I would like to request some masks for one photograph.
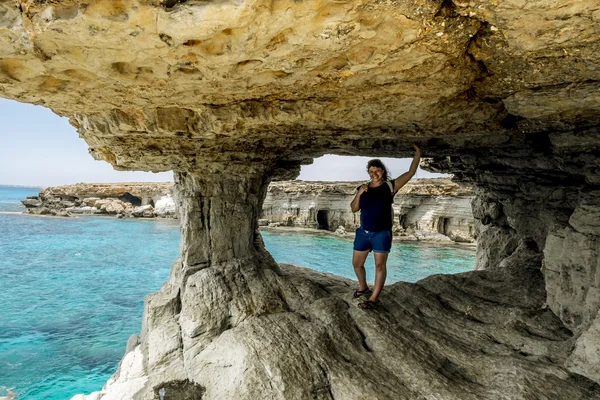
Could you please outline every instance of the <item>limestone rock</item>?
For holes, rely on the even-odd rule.
[[[579,232],[586,234],[596,235],[600,235],[600,206],[585,205],[581,205],[575,209],[569,220],[569,224]]]
[[[100,198],[98,197],[86,197],[88,198],[84,198],[81,200],[82,204],[87,205],[85,206],[95,207],[98,200],[99,202]]]
[[[185,387],[204,398],[254,399],[259,398],[340,398],[411,399],[432,396],[448,399],[528,398],[537,393],[551,393],[557,399],[565,396],[582,399],[600,397],[600,386],[568,372],[559,365],[568,352],[571,337],[551,311],[543,308],[544,299],[543,280],[538,269],[525,269],[511,280],[499,272],[488,271],[429,278],[416,284],[398,283],[389,287],[380,307],[371,313],[360,310],[351,298],[353,283],[345,279],[284,265],[274,269],[259,269],[240,264],[228,264],[223,271],[210,267],[191,275],[180,303],[161,303],[160,309],[172,311],[155,314],[149,333],[174,323],[181,325],[179,347],[166,354],[160,367],[151,367],[144,386],[138,374],[125,389],[112,378],[103,390],[101,399],[109,399],[120,393],[136,393],[132,398],[152,399],[162,387],[166,398]],[[528,292],[522,293],[516,283],[528,276]],[[132,367],[123,362],[121,374],[131,374]],[[258,303],[247,303],[250,298],[258,299]],[[125,356],[124,362],[139,350]]]
[[[501,206],[499,202],[488,199],[485,199],[483,195],[478,195],[480,196],[475,197],[472,203],[473,217],[481,221],[484,225],[488,225],[493,221],[498,220],[503,214]]]
[[[29,213],[40,213],[39,209],[48,209],[50,214],[65,216],[69,213],[76,214],[108,214],[122,217],[127,216],[143,217],[147,218],[156,216],[168,218],[179,218],[174,199],[171,194],[173,183],[128,183],[106,184],[80,184],[53,187],[49,187],[41,191],[35,199],[27,199],[23,201],[27,208]],[[159,209],[154,209],[152,204],[158,205]]]
[[[30,196],[20,202],[27,208],[32,208],[39,207],[42,205],[42,201],[36,196]]]
[[[442,234],[438,233],[432,233],[424,231],[420,231],[418,230],[414,232],[414,236],[419,240],[423,240],[441,242],[451,242],[450,238]]]
[[[43,207],[39,209],[37,209],[35,213],[41,215],[47,215],[51,214],[51,211],[47,208]]]
[[[147,203],[156,196],[171,194],[173,184],[168,182],[162,183],[155,183],[133,182],[131,183],[81,183],[70,185],[48,187],[40,192],[40,197],[69,198],[87,200],[87,202],[100,199],[111,198],[123,200],[136,198],[141,203]]]
[[[85,207],[68,207],[64,210],[70,213],[77,214],[99,214],[103,212],[99,208],[87,206],[83,206]]]
[[[155,202],[154,211],[156,216],[165,217],[173,217],[177,215],[177,210],[175,201],[171,195],[169,194],[160,197]]]
[[[447,1],[269,2],[249,0],[238,2],[172,1],[0,0],[0,97],[46,106],[69,120],[89,146],[91,155],[121,170],[174,171],[182,235],[181,255],[169,278],[165,315],[156,329],[145,317],[140,347],[147,380],[134,396],[147,399],[161,396],[221,398],[440,398],[446,399],[547,398],[598,399],[598,385],[564,369],[571,349],[598,345],[594,319],[598,312],[598,236],[596,220],[599,200],[600,104],[600,40],[598,0],[560,1]],[[424,149],[423,168],[453,174],[456,182],[471,185],[481,199],[475,205],[479,271],[453,277],[433,277],[415,285],[398,284],[388,289],[389,298],[381,313],[361,313],[340,292],[347,283],[333,282],[313,273],[279,272],[257,232],[259,215],[271,179],[294,179],[300,166],[323,154],[412,157],[412,142]],[[63,192],[35,211],[52,213],[63,201],[74,208],[86,207],[78,197]],[[572,368],[593,376],[594,358],[574,356]],[[181,351],[175,350],[178,303],[182,312]],[[432,219],[433,230],[447,226],[444,220]],[[149,360],[165,360],[147,369]],[[300,210],[291,202],[289,216]]]
[[[565,228],[564,230],[555,232],[549,235],[544,253],[544,272],[546,276],[546,286],[548,293],[548,304],[561,318],[567,326],[576,331],[585,330],[591,323],[600,309],[600,270],[596,268],[586,268],[586,266],[597,265],[600,261],[600,241],[597,236],[588,236],[575,231],[571,228]]]
[[[476,265],[478,269],[493,269],[499,267],[501,261],[512,254],[517,248],[519,243],[519,239],[516,233],[510,229],[506,229],[495,226],[489,226],[482,229],[479,233],[478,240],[482,242],[482,245],[478,246],[476,257]]]
[[[92,393],[88,395],[77,395],[71,398],[71,400],[108,400],[133,399],[136,393],[143,388],[147,381],[147,377],[144,376],[143,363],[143,356],[141,350],[141,346],[137,345],[132,351],[127,352],[120,364],[119,369],[119,373],[109,379],[102,391]],[[107,389],[111,391],[108,394],[103,391]]]
[[[566,366],[572,371],[597,381],[600,376],[600,343],[597,341],[600,336],[600,312],[592,323],[589,329],[578,338],[573,352],[566,361]]]
[[[99,200],[95,202],[95,207],[99,208],[102,211],[111,214],[116,214],[120,213],[125,210],[126,206],[122,201],[114,199],[107,199],[105,200]]]
[[[140,217],[150,217],[154,216],[154,208],[150,205],[146,205],[144,206],[140,206],[133,209],[132,214],[133,216]]]
[[[528,154],[517,149],[509,152],[497,151],[451,158],[431,160],[428,165],[435,170],[453,170],[458,181],[476,182],[476,198],[473,203],[473,214],[477,222],[475,226],[478,232],[477,269],[501,269],[507,266],[505,261],[518,255],[523,246],[538,253],[538,262],[544,274],[547,305],[577,337],[585,334],[600,309],[597,270],[599,237],[594,217],[598,201],[597,191],[588,176],[594,171],[592,154],[600,143],[600,136],[589,137],[590,145],[583,149],[576,144],[579,135],[568,135],[560,141],[560,146],[551,151],[530,149]],[[591,358],[573,356],[577,359],[577,371],[586,371],[587,376],[592,376],[594,365],[582,365]],[[589,349],[596,345],[590,342],[600,343],[593,335],[586,335],[585,340]],[[595,381],[600,381],[600,376],[594,376]],[[519,271],[509,270],[511,274]]]
[[[122,169],[197,171],[215,161],[245,164],[260,159],[293,168],[327,149],[337,154],[408,156],[411,147],[401,150],[398,141],[406,145],[416,139],[429,142],[436,155],[446,156],[448,147],[495,146],[508,142],[516,124],[522,132],[568,130],[576,119],[597,122],[600,109],[596,100],[599,56],[596,1],[583,0],[564,8],[561,3],[539,2],[528,8],[519,3],[422,1],[407,3],[326,4],[321,7],[303,3],[272,6],[253,0],[237,4],[167,1],[98,2],[67,0],[56,2],[21,0],[1,3],[1,94],[5,97],[46,106],[70,118],[89,145],[92,155]]]

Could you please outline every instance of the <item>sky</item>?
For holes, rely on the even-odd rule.
[[[94,160],[88,152],[88,146],[69,123],[67,118],[60,117],[46,108],[0,98],[0,185],[41,186],[51,186],[72,184],[81,182],[92,183],[119,182],[160,182],[173,181],[172,172],[157,173],[133,171],[115,171],[108,162]],[[354,157],[326,155],[315,160],[311,165],[303,166],[298,179],[310,181],[353,181],[368,180],[366,168],[367,157]],[[411,159],[402,159],[382,158],[394,178],[409,169]],[[417,178],[441,176],[420,170],[416,174]]]

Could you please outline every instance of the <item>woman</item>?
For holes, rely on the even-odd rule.
[[[409,170],[392,181],[388,181],[388,171],[384,164],[378,159],[370,160],[367,165],[367,170],[371,179],[369,183],[360,186],[356,195],[351,204],[352,213],[361,210],[361,225],[356,231],[352,263],[359,282],[359,287],[354,294],[354,298],[363,297],[368,299],[358,304],[362,309],[373,309],[377,303],[385,282],[387,272],[386,265],[392,242],[392,225],[393,213],[392,204],[394,195],[413,177],[417,170],[421,155],[421,149],[413,143],[416,152]],[[364,264],[370,250],[374,253],[376,271],[374,289],[370,290],[367,285]]]

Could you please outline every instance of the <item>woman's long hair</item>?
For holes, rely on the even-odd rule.
[[[368,173],[368,171],[370,167],[374,167],[379,168],[383,170],[383,174],[382,179],[385,183],[389,178],[389,172],[387,168],[380,159],[373,159],[369,161],[368,161],[366,169]]]

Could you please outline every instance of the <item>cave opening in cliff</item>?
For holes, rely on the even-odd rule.
[[[75,283],[97,281],[118,307],[126,296],[156,287],[136,311],[143,318],[139,336],[130,336],[122,363],[99,393],[73,398],[237,398],[436,398],[465,400],[507,398],[600,399],[600,131],[600,54],[598,1],[536,2],[535,7],[523,7],[522,2],[458,1],[344,4],[338,2],[277,4],[160,0],[150,2],[0,1],[0,97],[43,106],[61,116],[62,125],[42,124],[38,138],[26,141],[17,129],[1,148],[7,180],[30,169],[39,172],[74,172],[59,179],[74,180],[85,164],[53,169],[52,155],[69,153],[59,138],[68,129],[81,146],[77,152],[119,171],[174,171],[173,204],[179,221],[115,222],[114,232],[122,234],[126,225],[147,240],[173,226],[171,251],[163,241],[150,248],[131,234],[107,252],[102,228],[93,217],[89,230],[72,228],[82,222],[45,218],[52,228],[35,240],[0,234],[14,242],[14,270],[52,264],[35,277],[62,270],[55,292],[67,301],[63,321],[80,294],[94,301],[90,288],[79,292]],[[359,187],[369,182],[367,161],[380,158],[392,179],[411,173],[392,186],[394,224],[389,228],[387,184],[380,188],[385,206],[383,228],[386,250],[389,229],[395,235],[389,258],[368,254],[368,265],[353,257],[355,231],[361,224]],[[146,189],[132,188],[117,192],[143,216],[158,215],[165,199],[157,196],[155,214]],[[154,270],[140,269],[148,263],[123,250],[140,250],[171,256],[160,287]],[[58,268],[56,256],[42,264],[34,251],[19,253],[29,241],[65,254],[66,268]],[[94,212],[122,206],[85,195],[67,206]],[[114,313],[96,306],[86,309],[92,327],[125,311],[120,305]],[[139,279],[93,280],[104,264],[106,277],[121,271],[148,275]],[[298,177],[303,189],[270,191],[268,184]],[[41,305],[47,305],[51,287],[23,279],[21,287],[43,293]],[[13,344],[21,348],[30,328],[17,308],[14,326],[26,328]],[[392,282],[396,261],[406,262],[409,275]],[[276,232],[284,241],[279,253],[266,247]],[[433,174],[453,174],[453,181],[422,182]],[[46,153],[18,168],[37,146]],[[0,211],[0,229],[18,217]],[[21,158],[6,150],[15,143],[22,143]],[[475,270],[453,274],[456,267],[475,263]],[[313,259],[325,264],[320,271],[305,268]],[[91,260],[90,236],[102,259]],[[82,232],[82,246],[71,243],[73,231]],[[35,329],[57,325],[41,316]],[[362,219],[371,223],[367,201],[363,200]],[[98,365],[86,362],[83,369],[93,377]],[[296,232],[289,225],[325,230]],[[13,383],[2,381],[0,399]],[[29,110],[15,120],[35,120]],[[71,354],[87,361],[89,351]],[[12,130],[0,113],[5,133]],[[322,254],[304,247],[313,242]],[[143,282],[135,293],[128,285]],[[130,207],[116,215],[128,216]]]
[[[442,234],[446,234],[446,226],[448,222],[449,219],[444,217],[440,217],[438,221],[438,225],[437,228],[438,232]]]
[[[118,198],[122,201],[131,203],[134,206],[141,206],[142,204],[142,199],[127,192]]]
[[[329,210],[318,210],[317,215],[317,217],[318,229],[325,230],[329,230],[328,211]]]
[[[399,226],[403,229],[407,229],[407,214],[403,214],[399,216]]]

